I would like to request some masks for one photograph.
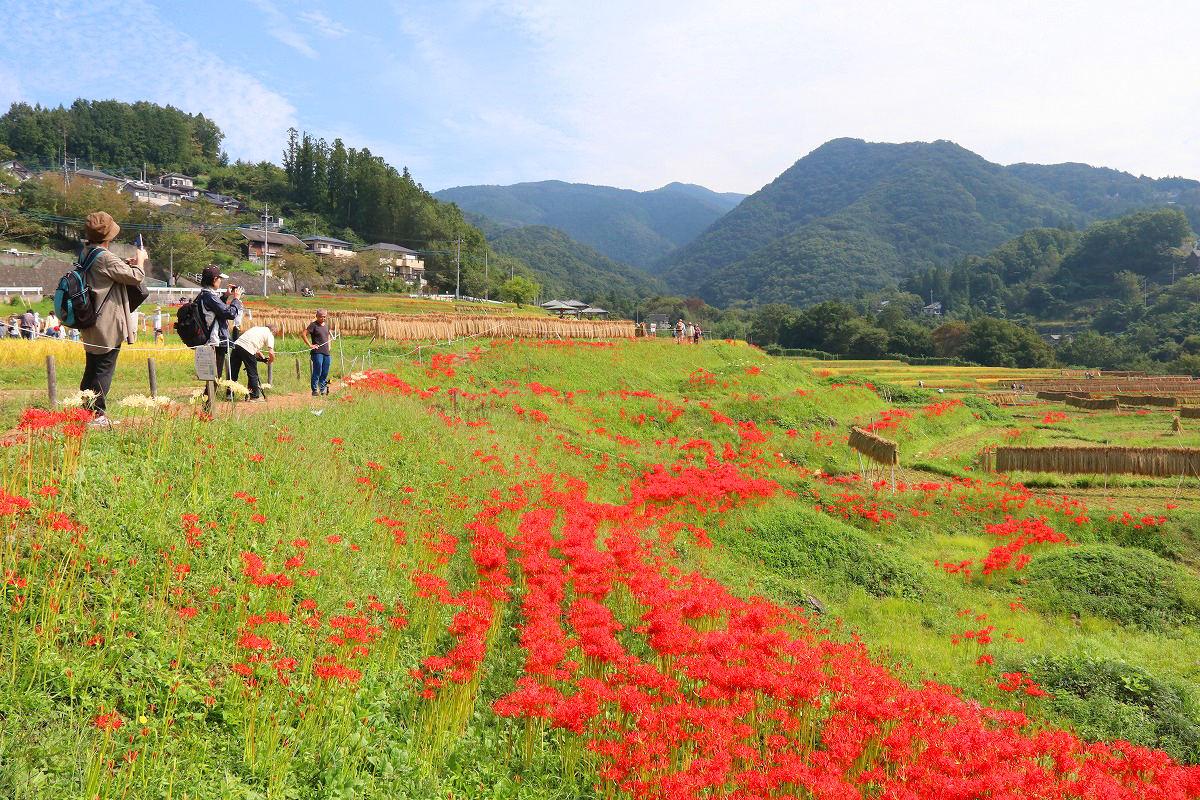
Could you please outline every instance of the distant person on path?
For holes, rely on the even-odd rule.
[[[104,251],[95,256],[88,270],[88,283],[94,295],[97,317],[95,325],[79,332],[85,351],[85,367],[80,386],[81,391],[89,390],[97,394],[91,401],[91,408],[98,414],[91,424],[103,428],[112,424],[106,413],[106,397],[109,391],[122,343],[134,343],[136,331],[131,319],[127,287],[140,285],[145,278],[144,265],[147,255],[145,249],[138,249],[134,258],[122,260],[107,249],[120,231],[120,227],[107,212],[97,211],[86,216],[84,232],[87,243],[80,257],[80,263],[86,263],[92,252],[98,249]]]
[[[156,346],[162,347],[165,343],[163,328],[166,316],[162,311],[161,306],[157,306],[154,318],[154,339]]]
[[[678,319],[674,331],[676,344],[680,344],[685,333],[684,320]]]
[[[693,344],[698,344],[702,336],[702,332],[701,327],[698,322],[694,326]]]
[[[21,315],[21,325],[22,337],[31,340],[35,338],[36,330],[36,317],[33,309],[29,309]]]
[[[693,342],[695,338],[695,328],[692,322],[688,322],[684,331],[685,341],[689,342]]]
[[[245,367],[250,394],[249,402],[265,402],[266,398],[263,394],[257,365],[259,361],[273,362],[275,358],[274,347],[275,336],[280,332],[277,326],[259,326],[248,329],[240,335],[231,348],[231,379],[237,382],[241,366]]]
[[[310,349],[311,373],[311,388],[313,396],[328,395],[328,377],[331,361],[331,332],[328,325],[326,309],[320,308],[316,312],[314,321],[309,324],[301,334],[302,338]]]
[[[218,377],[226,377],[228,373],[226,368],[230,342],[228,326],[228,322],[236,318],[241,310],[241,289],[235,286],[229,294],[229,303],[224,302],[219,291],[222,281],[227,277],[216,265],[209,265],[202,271],[202,290],[199,298],[202,318],[206,328],[210,332],[207,344],[215,348],[216,353]]]

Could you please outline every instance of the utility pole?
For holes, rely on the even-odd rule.
[[[455,300],[459,299],[460,295],[460,284],[461,262],[461,237],[455,239],[456,247],[456,285]]]
[[[169,267],[168,286],[174,286],[173,265],[173,246],[169,252]]]
[[[488,278],[488,254],[485,242],[484,252],[485,258],[485,300],[489,300],[490,285]]]
[[[262,255],[263,265],[263,295],[264,299],[268,296],[267,287],[268,257],[269,248],[267,224],[269,219],[269,206],[264,205],[263,224],[263,251]]]

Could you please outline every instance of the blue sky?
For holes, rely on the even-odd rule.
[[[1195,41],[1200,4],[1155,0],[1138,2],[1044,0],[887,2],[872,0],[449,0],[0,0],[0,109],[17,100],[52,105],[86,99],[146,100],[212,116],[226,134],[225,147],[233,158],[280,161],[288,126],[373,151],[433,190],[466,184],[501,184],[550,179],[650,190],[675,180],[720,191],[754,192],[827,139],[846,136],[882,141],[951,139],[996,163],[1077,161],[1155,176],[1200,177]]]

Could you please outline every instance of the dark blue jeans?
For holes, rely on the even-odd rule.
[[[328,385],[328,377],[331,361],[331,354],[322,354],[314,351],[310,353],[311,363],[311,388],[313,392],[323,391]]]

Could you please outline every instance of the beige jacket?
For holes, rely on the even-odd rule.
[[[80,338],[87,352],[98,354],[106,353],[126,342],[131,344],[135,341],[136,327],[131,321],[126,285],[140,285],[145,278],[144,269],[132,266],[107,250],[98,256],[86,273],[87,284],[93,291],[99,313],[95,326],[80,331]],[[84,259],[95,246],[90,244],[83,252]]]

